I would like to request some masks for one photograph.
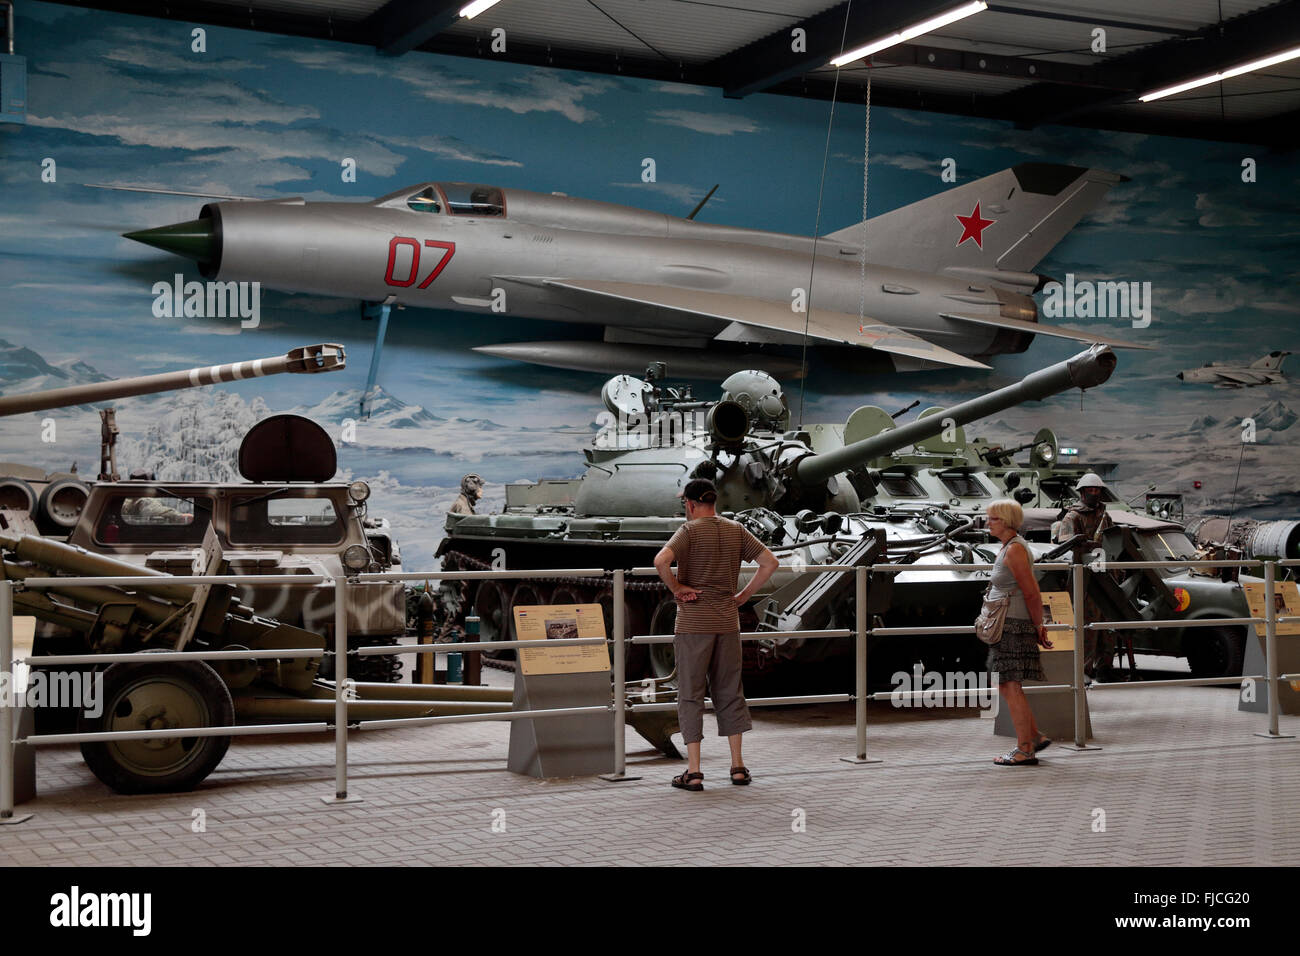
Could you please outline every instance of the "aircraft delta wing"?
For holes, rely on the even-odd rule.
[[[751,368],[784,345],[810,344],[884,352],[897,370],[950,366],[985,368],[984,358],[1025,350],[1036,334],[1140,348],[1100,333],[1042,326],[1032,294],[1049,280],[1031,270],[1122,177],[1101,170],[1028,162],[818,238],[723,226],[603,202],[478,184],[434,182],[418,184],[369,202],[209,201],[194,221],[126,234],[130,238],[195,260],[205,278],[256,281],[269,288],[358,299],[368,303],[444,309],[598,325],[604,341],[509,343],[480,347],[483,351],[547,365],[596,371],[624,371],[630,349],[640,348],[647,359],[706,358],[715,371],[727,362]],[[747,347],[764,355],[736,353]]]

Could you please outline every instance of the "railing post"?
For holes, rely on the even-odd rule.
[[[335,661],[334,676],[336,688],[335,713],[335,730],[336,792],[333,798],[321,798],[326,804],[354,803],[361,802],[361,798],[349,797],[347,786],[347,706],[346,702],[347,682],[347,578],[340,576],[334,578],[335,630]]]
[[[626,776],[625,730],[626,726],[626,630],[625,573],[624,569],[616,569],[613,573],[613,618],[612,622],[613,638],[612,642],[613,652],[612,668],[613,674],[612,697],[614,737],[614,771],[610,774],[602,775],[602,779],[613,782],[640,778]]]
[[[17,692],[14,678],[13,621],[13,581],[1,580],[0,585],[0,674],[4,679],[6,688],[0,700],[0,824],[16,824],[30,818],[30,814],[15,817],[14,810],[15,755],[14,740],[14,717],[17,706]]]
[[[1279,730],[1280,694],[1278,676],[1280,672],[1277,658],[1276,635],[1277,616],[1274,601],[1274,594],[1276,587],[1276,562],[1267,560],[1264,564],[1265,574],[1265,646],[1269,725],[1268,731],[1255,736],[1278,739],[1291,739],[1294,735],[1282,735]]]
[[[1074,711],[1074,737],[1073,750],[1101,749],[1087,744],[1087,702],[1084,681],[1084,655],[1086,631],[1084,569],[1082,562],[1077,556],[1071,570],[1072,580],[1072,600],[1074,616],[1073,647],[1073,669],[1072,688]]]
[[[868,758],[866,754],[866,712],[868,696],[867,685],[867,581],[868,567],[859,565],[855,570],[855,706],[856,756],[851,758],[845,757],[841,761],[857,764],[881,763],[880,758]]]

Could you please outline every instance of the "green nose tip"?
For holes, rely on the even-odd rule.
[[[156,228],[126,233],[124,237],[195,261],[201,265],[211,265],[218,257],[217,243],[211,219],[201,219]]]

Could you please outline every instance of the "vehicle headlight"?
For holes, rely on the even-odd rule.
[[[349,571],[360,572],[364,571],[370,566],[371,560],[369,549],[361,545],[352,545],[345,550],[342,557],[343,564]]]
[[[370,487],[365,481],[357,480],[350,483],[348,487],[348,494],[350,499],[354,502],[359,504],[367,500],[370,495]]]
[[[1046,463],[1050,463],[1055,457],[1055,451],[1050,443],[1042,442],[1035,449],[1040,459]]]

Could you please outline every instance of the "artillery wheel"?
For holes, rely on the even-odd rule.
[[[675,669],[675,651],[672,643],[648,644],[650,675],[656,678],[667,678]],[[673,633],[677,609],[676,600],[670,595],[661,599],[652,612],[650,620],[650,633],[658,635]]]
[[[625,590],[624,640],[636,635],[647,633],[646,625],[647,615],[644,603]],[[636,645],[626,644],[625,649],[625,682],[639,680],[649,672],[649,649],[654,645]],[[614,657],[613,642],[615,636],[613,626],[614,596],[612,590],[603,590],[593,599],[601,608],[606,634],[610,638],[608,651],[612,670]]]
[[[80,716],[77,731],[81,732],[232,726],[235,714],[229,690],[214,669],[202,661],[113,664],[103,672],[103,712],[96,718]],[[81,744],[81,752],[88,767],[103,782],[118,793],[131,794],[191,791],[220,763],[228,749],[230,737],[200,736],[184,738],[148,739]]]
[[[1240,630],[1233,628],[1206,628],[1184,634],[1183,646],[1193,677],[1202,678],[1229,677],[1242,675],[1245,646],[1245,639]]]
[[[479,631],[479,640],[483,642],[508,640],[510,631],[509,596],[499,580],[486,580],[479,583],[472,604],[475,614],[480,618]],[[513,651],[483,651],[483,657],[490,659],[514,659]]]

